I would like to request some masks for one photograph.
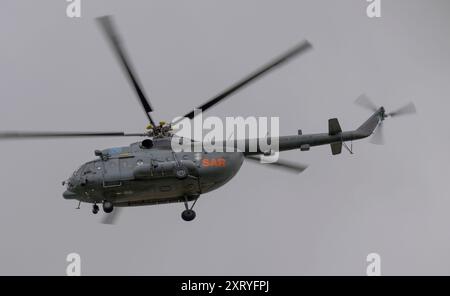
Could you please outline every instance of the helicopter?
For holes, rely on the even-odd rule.
[[[0,139],[34,139],[78,137],[143,137],[142,141],[132,143],[128,146],[95,150],[96,159],[84,163],[66,180],[61,183],[66,188],[63,194],[64,199],[78,201],[78,209],[82,202],[92,204],[92,214],[98,214],[100,203],[105,214],[104,224],[113,224],[119,209],[125,207],[173,203],[184,203],[184,209],[181,214],[183,221],[192,221],[197,216],[194,207],[200,196],[219,188],[228,182],[237,174],[245,159],[270,167],[285,169],[291,172],[302,173],[308,166],[280,159],[272,163],[261,163],[261,157],[288,150],[308,151],[312,147],[322,145],[330,145],[332,154],[336,155],[341,153],[343,147],[353,153],[346,143],[373,136],[374,142],[382,143],[382,124],[386,118],[416,112],[414,104],[410,103],[390,113],[386,112],[385,108],[376,106],[367,96],[362,95],[355,101],[359,105],[369,109],[373,112],[369,118],[355,130],[342,131],[338,119],[334,118],[328,120],[328,133],[304,134],[299,129],[297,134],[278,137],[278,151],[267,151],[258,145],[256,150],[250,152],[250,139],[244,139],[242,143],[244,149],[231,152],[205,151],[195,152],[185,151],[177,152],[172,149],[172,140],[177,137],[172,127],[175,122],[167,123],[161,120],[157,125],[152,116],[153,109],[148,100],[127,55],[111,15],[97,18],[98,23],[136,94],[149,123],[145,132],[141,133],[107,132],[22,132],[14,131],[0,132]],[[222,102],[235,93],[266,74],[311,49],[313,45],[305,40],[242,79],[196,108],[203,112]],[[202,144],[197,141],[181,137],[179,141],[193,145]],[[195,117],[195,111],[190,111],[182,117],[191,120]],[[223,140],[223,147],[229,144]],[[234,142],[235,149],[239,143]]]

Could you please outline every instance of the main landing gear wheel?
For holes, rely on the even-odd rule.
[[[97,204],[94,204],[92,209],[92,213],[95,214],[97,214],[99,212],[99,208]]]
[[[195,211],[191,209],[187,209],[182,212],[181,216],[184,221],[191,221],[195,219],[196,215]]]
[[[184,201],[185,209],[182,213],[181,216],[184,221],[191,221],[195,219],[196,215],[195,211],[193,209],[199,197],[199,195],[195,195],[194,197],[194,201],[191,207],[189,209],[188,202],[189,200],[187,196],[184,197]]]
[[[104,201],[103,204],[103,211],[106,213],[111,213],[113,211],[114,207],[113,203],[109,201]]]

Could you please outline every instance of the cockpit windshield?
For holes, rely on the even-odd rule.
[[[73,172],[73,176],[80,176],[83,168],[84,166],[85,165],[80,165],[82,166],[78,167],[78,169]]]

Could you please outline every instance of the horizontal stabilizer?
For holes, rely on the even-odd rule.
[[[329,119],[328,126],[329,124],[329,136],[334,136],[339,134],[342,133],[342,130],[340,126],[339,122],[337,118],[331,118],[333,119]],[[336,155],[341,153],[342,149],[342,142],[336,142],[330,144],[332,155]]]
[[[337,143],[332,143],[330,144],[332,153],[332,155],[336,155],[341,153],[342,149],[342,142],[335,142]]]

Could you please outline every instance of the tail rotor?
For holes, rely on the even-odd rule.
[[[383,113],[380,117],[380,121],[375,131],[374,132],[370,142],[377,145],[382,145],[385,143],[384,136],[383,122],[386,118],[390,117],[392,118],[405,115],[411,115],[417,113],[416,107],[413,102],[410,102],[405,105],[391,112]],[[356,99],[355,104],[365,109],[375,112],[379,108],[367,95],[363,94]]]

